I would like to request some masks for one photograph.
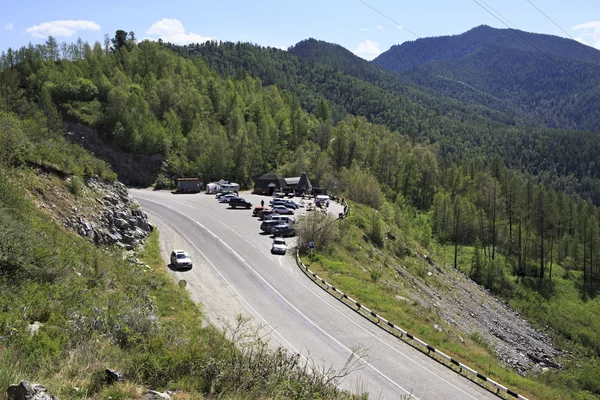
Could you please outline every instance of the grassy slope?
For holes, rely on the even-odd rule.
[[[395,233],[396,240],[388,240],[384,249],[375,248],[368,239],[373,210],[359,205],[353,205],[350,217],[342,222],[344,235],[337,245],[316,255],[312,261],[307,256],[303,261],[329,282],[361,303],[435,347],[460,360],[486,375],[531,398],[545,399],[598,398],[589,392],[597,389],[594,385],[598,369],[596,362],[586,357],[578,367],[571,359],[561,360],[565,365],[565,370],[558,372],[550,372],[535,376],[522,377],[501,364],[496,357],[493,350],[476,335],[467,336],[455,329],[439,317],[434,309],[422,307],[418,302],[410,300],[413,286],[395,270],[402,267],[413,276],[424,280],[438,290],[445,290],[434,277],[427,276],[428,266],[415,252],[432,254],[440,265],[452,266],[452,247],[442,246],[432,241],[421,216],[409,212],[393,214],[384,208],[379,214],[388,222],[393,220],[405,229]],[[541,295],[533,285],[523,283],[516,286],[512,296],[507,297],[513,307],[539,327],[551,326],[554,341],[578,355],[585,350],[572,341],[568,342],[566,338],[577,335],[589,338],[588,343],[596,338],[598,321],[594,317],[600,309],[600,301],[596,299],[583,300],[571,280],[563,280],[561,271],[556,266],[553,272],[555,294],[548,299]],[[469,266],[473,249],[462,248],[460,265]],[[434,325],[443,327],[441,332]]]
[[[230,341],[233,330],[222,331],[205,324],[202,312],[191,300],[187,292],[173,282],[160,255],[156,231],[149,238],[140,256],[144,264],[130,262],[119,249],[97,249],[84,239],[60,227],[50,214],[40,210],[56,208],[48,204],[43,208],[35,194],[47,189],[60,193],[54,198],[68,199],[69,184],[58,178],[49,189],[47,179],[40,177],[35,170],[10,170],[14,182],[3,180],[0,201],[0,341],[0,398],[5,398],[7,385],[24,379],[45,384],[50,392],[62,399],[91,397],[119,399],[140,397],[145,388],[177,390],[179,398],[203,398],[209,395],[230,398],[352,398],[346,393],[338,393],[332,385],[325,384],[325,378],[283,351],[273,350],[241,321],[234,328],[238,339]],[[100,383],[98,372],[110,367],[123,372],[128,381],[124,384],[106,387]],[[43,324],[35,336],[29,335],[28,324],[36,321]],[[238,347],[241,337],[245,346]]]

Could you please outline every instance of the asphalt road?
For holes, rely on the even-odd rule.
[[[181,247],[192,255],[194,266],[190,271],[171,271],[176,280],[185,279],[193,299],[202,304],[209,321],[219,326],[233,323],[237,315],[247,315],[269,332],[272,341],[306,357],[317,365],[339,371],[353,355],[353,350],[359,349],[367,354],[360,358],[352,372],[341,381],[340,387],[355,393],[368,392],[371,399],[398,399],[409,394],[411,399],[497,399],[498,397],[460,376],[365,320],[318,287],[298,269],[292,255],[276,256],[270,253],[272,237],[260,233],[260,222],[246,209],[229,209],[227,205],[218,203],[214,195],[198,194],[177,195],[164,191],[131,189],[130,193],[148,214],[151,222],[160,229],[162,257],[168,261],[170,250]],[[263,198],[267,204],[270,198],[242,193],[242,196],[257,206]],[[337,204],[331,206],[333,212],[338,213]]]

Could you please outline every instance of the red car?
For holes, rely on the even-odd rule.
[[[262,210],[258,213],[258,215],[259,219],[263,220],[269,215],[275,213],[274,209],[266,208]]]
[[[265,207],[259,206],[258,206],[253,209],[252,216],[255,217],[259,216],[259,214],[263,209],[264,211]]]

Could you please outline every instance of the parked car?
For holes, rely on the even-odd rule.
[[[224,196],[227,195],[234,195],[235,197],[235,193],[231,191],[221,191],[215,195],[215,198],[219,199]]]
[[[283,205],[275,205],[271,208],[277,213],[283,215],[293,215],[295,211]]]
[[[266,208],[262,206],[257,206],[253,209],[252,216],[254,217],[258,217],[260,212]]]
[[[303,206],[299,203],[292,200],[285,200],[285,201],[284,205],[289,208],[297,209]]]
[[[282,205],[288,200],[281,198],[274,198],[270,200],[270,204],[273,205]]]
[[[258,213],[258,215],[259,219],[263,220],[269,215],[276,213],[273,209],[269,208],[267,208],[262,210]]]
[[[328,195],[317,195],[315,198],[315,205],[318,207],[329,206],[329,200],[330,200]]]
[[[271,233],[272,226],[273,227],[281,224],[281,221],[273,220],[266,220],[262,222],[260,228],[263,232]]]
[[[265,220],[277,220],[283,223],[288,223],[290,224],[298,222],[295,218],[287,215],[282,215],[275,213],[271,214],[266,217],[265,216]]]
[[[271,233],[276,236],[295,236],[295,229],[290,224],[286,223],[281,224],[281,223],[277,225],[276,225],[271,228]]]
[[[287,250],[287,245],[285,241],[285,239],[276,237],[273,241],[271,252],[273,254],[280,254],[285,255]]]
[[[248,209],[252,208],[252,204],[243,198],[239,197],[233,197],[228,202],[231,208],[235,209],[237,207],[242,207]]]
[[[220,202],[218,203],[227,203],[233,198],[238,197],[234,195],[236,194],[229,193],[231,194],[226,194],[220,197],[218,201]]]
[[[176,269],[186,268],[191,269],[192,267],[192,262],[191,258],[188,253],[182,250],[173,250],[170,256],[170,261],[173,268]]]

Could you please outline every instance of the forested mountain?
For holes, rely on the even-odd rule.
[[[557,189],[579,194],[600,204],[600,168],[595,161],[595,149],[600,149],[600,136],[583,132],[545,129],[526,119],[513,106],[502,100],[496,100],[493,105],[498,108],[505,107],[506,112],[498,112],[485,106],[468,104],[422,90],[397,78],[394,74],[365,61],[336,45],[310,39],[293,46],[288,53],[272,48],[267,48],[241,43],[208,43],[186,46],[164,45],[169,49],[187,57],[199,58],[223,74],[234,78],[247,73],[258,78],[265,84],[271,84],[296,94],[302,107],[311,112],[316,112],[321,98],[327,99],[335,122],[347,114],[364,116],[368,121],[385,125],[420,142],[427,141],[438,144],[442,160],[447,165],[467,158],[476,159],[485,164],[495,155],[499,156],[507,166],[532,174],[537,180]],[[479,93],[482,99],[489,99],[490,95]]]
[[[536,52],[540,50],[550,56],[565,57],[581,61],[591,61],[600,62],[600,51],[575,41],[551,35],[530,33],[514,29],[498,29],[482,25],[458,35],[423,38],[393,46],[387,51],[381,54],[373,60],[374,63],[390,70],[401,71],[421,66],[438,61],[459,60],[483,48],[493,44],[504,47],[527,52]]]
[[[575,41],[548,35],[535,34],[511,29],[497,29],[486,26],[480,26],[460,35],[420,39],[394,46],[372,61],[378,65],[400,73],[404,78],[442,94],[471,104],[484,105],[492,109],[503,111],[518,111],[548,127],[559,128],[597,130],[600,122],[600,51]]]

